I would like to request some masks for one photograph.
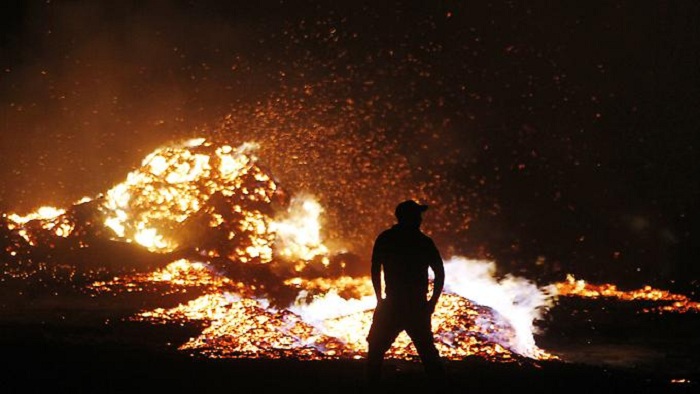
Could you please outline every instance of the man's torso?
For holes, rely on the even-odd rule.
[[[383,265],[386,296],[388,301],[395,303],[421,303],[426,302],[426,296],[428,289],[428,271],[430,259],[434,257],[434,251],[435,247],[431,239],[418,229],[402,229],[397,225],[381,233],[377,239],[374,252],[376,256]]]

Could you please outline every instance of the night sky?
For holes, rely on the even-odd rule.
[[[378,231],[391,224],[393,205],[411,196],[431,204],[424,225],[447,256],[454,254],[495,259],[500,270],[544,280],[561,279],[567,271],[588,280],[613,281],[623,286],[656,285],[697,288],[700,271],[700,183],[700,92],[700,2],[629,1],[501,2],[467,1],[382,2],[236,1],[3,1],[0,41],[0,211],[24,213],[43,205],[65,206],[85,196],[94,196],[119,182],[154,148],[184,138],[202,136],[232,144],[253,140],[262,144],[259,156],[286,190],[315,194],[326,209],[328,237],[364,257]]]

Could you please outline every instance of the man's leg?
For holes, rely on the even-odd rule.
[[[376,383],[380,381],[384,355],[390,346],[386,346],[386,342],[374,340],[369,342],[368,351],[368,356],[366,373],[367,379],[370,383]]]
[[[406,330],[412,341],[420,357],[426,372],[431,378],[441,378],[444,374],[444,367],[438,351],[434,343],[434,339],[431,326],[430,315],[426,316],[418,316],[409,326]]]
[[[370,383],[376,383],[380,380],[383,361],[385,352],[390,348],[399,332],[396,320],[392,318],[391,312],[385,308],[377,308],[374,313],[371,327],[367,338],[368,342],[368,353],[366,371],[367,378]]]

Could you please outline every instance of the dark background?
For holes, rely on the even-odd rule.
[[[501,2],[463,1],[397,2],[215,1],[3,1],[0,17],[0,211],[23,213],[43,205],[65,206],[85,196],[94,196],[119,182],[154,148],[182,138],[203,136],[233,144],[254,140],[261,143],[260,158],[288,191],[314,194],[326,209],[325,226],[329,242],[361,256],[355,272],[364,272],[373,237],[392,222],[392,206],[409,196],[432,204],[424,225],[448,258],[454,254],[495,259],[502,273],[523,274],[542,281],[559,280],[567,273],[592,281],[613,281],[624,287],[651,284],[688,290],[696,289],[699,270],[699,198],[698,127],[700,120],[699,4],[695,1],[629,1]]]

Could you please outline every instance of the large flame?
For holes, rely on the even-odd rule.
[[[535,321],[542,319],[546,310],[554,305],[555,288],[549,286],[541,288],[524,278],[508,275],[501,280],[495,280],[496,268],[495,261],[486,261],[470,260],[460,257],[454,257],[445,264],[446,277],[450,279],[446,282],[446,289],[466,298],[478,304],[490,307],[497,311],[513,328],[515,334],[511,337],[500,339],[499,342],[504,342],[519,353],[536,358],[540,351],[536,345],[533,335],[536,331]]]
[[[220,226],[225,218],[232,218],[247,232],[255,233],[254,244],[229,251],[227,257],[253,259],[268,263],[272,258],[270,219],[256,204],[266,205],[271,203],[277,189],[276,183],[256,164],[256,158],[250,153],[256,145],[248,143],[234,149],[230,145],[214,146],[200,138],[178,146],[158,149],[145,158],[141,167],[128,175],[126,181],[115,186],[107,192],[104,207],[107,213],[105,224],[112,229],[117,237],[135,241],[153,251],[161,252],[172,251],[181,246],[182,240],[178,240],[174,230],[200,212],[209,214],[212,227]],[[231,239],[236,235],[229,231]]]
[[[319,203],[310,197],[299,196],[292,198],[287,214],[283,218],[273,222],[271,230],[276,232],[278,238],[276,244],[281,255],[289,259],[294,259],[304,261],[309,261],[318,256],[326,256],[329,252],[328,248],[324,245],[321,239],[321,228],[319,220],[323,210]],[[323,264],[328,265],[328,258],[324,257]]]

